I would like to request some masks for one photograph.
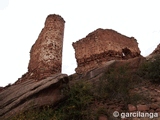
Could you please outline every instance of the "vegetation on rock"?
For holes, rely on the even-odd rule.
[[[158,83],[156,82],[160,83],[160,55],[157,55],[151,59],[147,61],[142,64],[139,70],[139,75],[144,78],[150,80],[151,82],[155,82]]]
[[[114,70],[114,66],[105,72],[103,74],[95,83],[95,81],[85,80],[80,80],[74,81],[72,80],[73,84],[70,84],[70,89],[63,91],[67,96],[66,100],[57,105],[56,107],[51,105],[49,106],[44,106],[43,108],[39,108],[24,112],[17,115],[13,118],[12,116],[12,120],[44,120],[94,120],[98,119],[98,116],[103,114],[104,115],[111,119],[113,119],[112,113],[113,113],[112,109],[108,108],[107,107],[106,103],[113,102],[115,103],[113,104],[122,104],[121,110],[126,111],[128,110],[127,105],[130,104],[136,104],[140,101],[144,102],[149,100],[148,99],[141,95],[136,93],[132,94],[131,93],[130,91],[137,85],[138,81],[141,82],[137,75],[129,70],[128,71],[127,65],[125,66],[121,66],[115,69]]]

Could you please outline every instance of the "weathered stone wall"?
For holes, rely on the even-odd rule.
[[[139,51],[137,40],[132,37],[130,38],[121,34],[116,32],[116,31],[108,29],[98,29],[89,34],[84,38],[72,44],[75,50],[75,55],[77,62],[78,67],[76,68],[76,72],[79,73],[87,72],[88,71],[99,66],[107,61],[113,60],[117,60],[133,58],[140,55],[140,49]]]
[[[30,53],[30,59],[28,67],[28,71],[27,74],[23,75],[22,78],[23,79],[27,78],[32,78],[38,80],[42,79],[49,76],[49,75],[57,73],[61,73],[62,59],[62,53],[63,41],[64,29],[64,25],[65,21],[64,20],[61,16],[53,14],[54,15],[50,15],[46,18],[45,25],[40,34],[34,45],[32,47]]]
[[[30,60],[28,68],[28,72],[31,73],[30,75],[35,77],[36,78],[40,79],[55,73],[61,73],[62,57],[63,38],[64,32],[64,24],[65,22],[61,16],[53,14],[55,15],[49,15],[46,19],[45,23],[45,27],[42,30],[37,40],[33,46],[32,47],[30,53]]]

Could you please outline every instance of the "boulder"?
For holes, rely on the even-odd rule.
[[[137,110],[140,111],[148,111],[149,109],[150,108],[146,105],[144,105],[138,104],[137,106]]]
[[[137,110],[135,106],[131,104],[128,104],[128,108],[129,112],[133,112]]]

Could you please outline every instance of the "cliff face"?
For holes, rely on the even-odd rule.
[[[140,56],[140,49],[139,51],[137,40],[132,37],[130,38],[120,34],[113,30],[107,29],[98,29],[89,34],[84,38],[72,44],[75,50],[75,55],[77,62],[78,67],[76,68],[76,72],[79,73],[87,72],[88,71],[95,68],[104,63],[111,60],[118,60],[134,58],[135,57]]]
[[[22,79],[28,78],[26,79],[29,79],[30,78],[38,80],[45,78],[51,75],[51,74],[60,73],[61,73],[62,59],[62,54],[63,40],[64,28],[64,24],[65,22],[61,16],[53,14],[54,15],[50,15],[46,18],[45,25],[40,34],[34,45],[32,47],[30,53],[30,59],[28,67],[28,73],[24,75]]]

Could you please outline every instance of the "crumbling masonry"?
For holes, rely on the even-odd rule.
[[[51,14],[46,18],[45,25],[40,34],[34,45],[32,47],[30,53],[30,59],[28,67],[28,72],[22,76],[21,80],[27,79],[31,79],[40,80],[49,76],[53,74],[60,73],[61,73],[62,61],[62,49],[63,45],[64,27],[64,23],[65,23],[64,19],[60,16],[55,14]]]
[[[76,73],[83,73],[93,69],[106,62],[112,60],[120,60],[133,58],[139,56],[140,56],[140,49],[139,51],[137,40],[132,37],[130,38],[119,33],[113,30],[107,29],[98,29],[89,34],[84,38],[72,44],[75,50],[75,58],[76,56],[77,64]]]

